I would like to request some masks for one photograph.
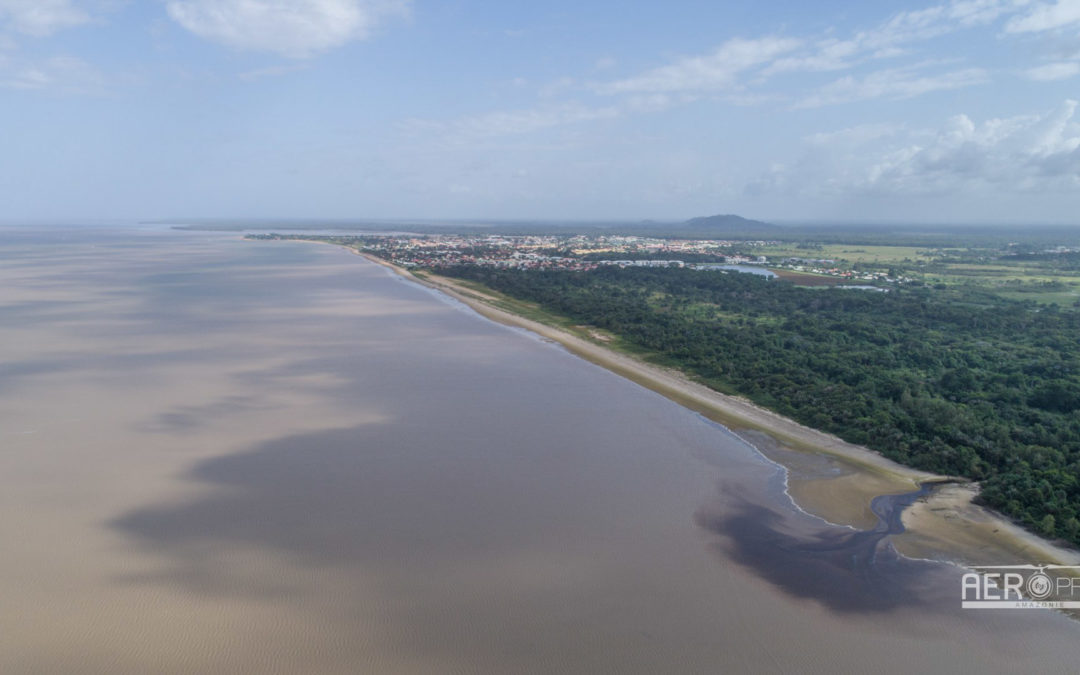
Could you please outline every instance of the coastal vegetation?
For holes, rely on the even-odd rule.
[[[615,336],[618,344],[680,369],[719,391],[742,395],[763,406],[914,467],[981,481],[981,500],[1045,536],[1080,543],[1080,324],[1080,313],[1070,307],[1011,299],[978,284],[909,284],[880,293],[831,288],[806,288],[749,274],[706,272],[678,268],[606,267],[583,271],[535,270],[464,265],[440,269],[440,273],[479,284]]]

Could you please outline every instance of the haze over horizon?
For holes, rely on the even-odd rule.
[[[0,119],[5,129],[0,175],[5,220],[207,217],[672,220],[728,212],[766,221],[1073,223],[1080,178],[1080,0],[955,0],[943,3],[802,3],[779,0],[754,4],[689,1],[659,5],[555,0],[535,6],[494,6],[469,0],[447,4],[416,0],[0,0]]]

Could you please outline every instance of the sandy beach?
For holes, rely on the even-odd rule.
[[[788,489],[798,506],[833,523],[860,528],[872,526],[876,519],[869,509],[870,500],[879,494],[910,492],[922,482],[949,478],[900,465],[865,447],[850,444],[837,437],[799,424],[742,398],[714,391],[676,370],[658,366],[605,346],[607,337],[586,329],[588,339],[495,306],[501,299],[442,276],[426,273],[421,276],[371,255],[356,253],[409,279],[449,295],[493,321],[525,329],[563,346],[570,352],[648,388],[733,430],[755,446],[764,456],[788,469]],[[1003,517],[974,503],[978,486],[961,482],[936,489],[930,497],[918,501],[903,514],[906,532],[893,538],[898,551],[911,557],[947,560],[967,565],[1029,563],[1080,564],[1080,553],[1045,540]]]

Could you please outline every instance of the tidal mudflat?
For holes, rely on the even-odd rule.
[[[463,306],[337,248],[300,243],[259,244],[224,235],[185,232],[56,228],[0,232],[0,538],[0,672],[129,672],[436,673],[451,672],[910,672],[914,671],[1071,672],[1080,658],[1080,624],[1046,611],[960,611],[958,568],[900,557],[889,548],[887,533],[836,527],[796,509],[785,494],[783,472],[721,426],[529,334],[490,322]]]

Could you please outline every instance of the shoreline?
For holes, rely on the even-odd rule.
[[[1029,563],[1080,565],[1080,551],[1064,548],[1042,538],[998,514],[974,503],[978,487],[970,482],[903,466],[868,448],[848,443],[837,437],[800,424],[738,396],[720,393],[695,381],[679,370],[656,365],[605,346],[603,337],[589,332],[591,340],[495,306],[499,298],[465,286],[452,279],[429,273],[422,277],[377,257],[346,247],[352,253],[390,270],[404,278],[450,296],[490,320],[529,331],[559,344],[571,353],[649,389],[730,429],[765,457],[783,467],[787,473],[788,494],[797,507],[837,525],[863,529],[874,526],[878,517],[870,510],[870,501],[877,495],[915,491],[923,482],[948,481],[904,510],[902,519],[906,532],[890,536],[898,552],[912,558],[932,559],[969,566]]]

